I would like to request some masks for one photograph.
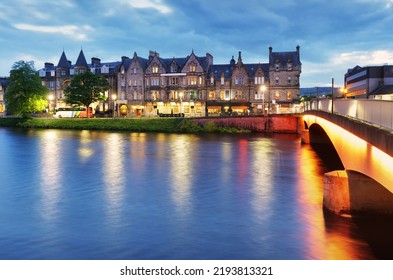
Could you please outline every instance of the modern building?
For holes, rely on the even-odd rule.
[[[82,49],[74,65],[70,62],[63,51],[57,65],[46,63],[44,68],[38,71],[43,82],[53,93],[55,107],[65,107],[63,91],[74,75],[86,71],[91,71],[96,74],[105,76],[113,87],[106,94],[108,98],[107,102],[92,106],[98,111],[105,111],[109,109],[114,109],[116,115],[132,117],[141,116],[153,117],[158,116],[183,115],[187,117],[213,115],[237,115],[260,114],[291,108],[293,101],[300,97],[300,76],[301,72],[300,47],[296,46],[296,51],[288,52],[274,52],[271,46],[269,50],[269,61],[265,63],[244,63],[240,51],[236,62],[233,56],[228,64],[214,64],[212,55],[208,53],[204,56],[197,56],[193,50],[189,56],[177,58],[162,58],[156,51],[150,51],[147,58],[140,57],[135,52],[131,58],[123,56],[120,61],[103,63],[97,58],[92,58],[91,63],[87,63]]]
[[[346,97],[353,98],[367,98],[389,100],[393,100],[393,65],[384,65],[382,66],[368,66],[364,67],[356,66],[352,69],[348,69],[347,73],[345,75],[345,91]]]

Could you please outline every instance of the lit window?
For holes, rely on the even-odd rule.
[[[156,65],[155,64],[152,68],[152,73],[158,73],[158,66]]]
[[[289,92],[287,92],[287,98],[288,100],[292,99],[292,94],[289,90]]]
[[[213,75],[210,79],[210,84],[213,85],[214,83],[214,79]]]
[[[194,64],[190,64],[189,70],[190,69],[189,71],[192,72],[196,72],[196,65]]]

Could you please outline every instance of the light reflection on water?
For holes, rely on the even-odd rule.
[[[1,153],[3,161],[8,163],[0,171],[3,182],[0,188],[0,259],[373,259],[374,255],[351,220],[327,216],[322,211],[322,188],[324,167],[310,146],[302,146],[296,136],[290,135],[194,135],[96,132],[86,131],[36,130],[13,130],[0,128]]]

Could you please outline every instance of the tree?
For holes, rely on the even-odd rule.
[[[20,61],[14,63],[10,72],[9,85],[4,96],[7,113],[24,117],[31,117],[31,113],[42,111],[48,106],[48,101],[46,98],[49,92],[48,88],[42,85],[41,80],[35,70],[33,61],[25,62],[27,61]]]
[[[89,108],[90,104],[99,101],[105,101],[106,97],[104,93],[110,88],[109,82],[103,77],[94,74],[89,71],[87,71],[74,76],[70,83],[64,90],[65,99],[66,103],[74,105],[82,105],[86,106],[87,110],[87,116],[90,116]]]

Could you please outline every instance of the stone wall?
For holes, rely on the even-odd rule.
[[[287,133],[293,133],[300,134],[304,128],[302,118],[299,116],[274,115],[272,116],[248,117],[238,117],[216,118],[199,118],[191,119],[191,121],[200,125],[203,125],[208,122],[213,122],[222,127],[234,127],[246,129],[250,130],[254,132],[264,132]]]

